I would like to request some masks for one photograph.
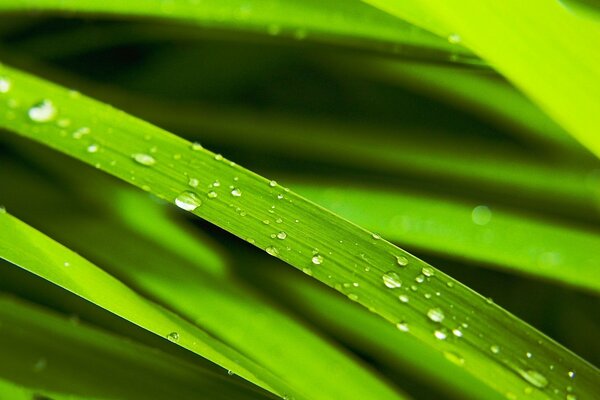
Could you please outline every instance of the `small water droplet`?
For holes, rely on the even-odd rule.
[[[179,194],[175,200],[175,204],[180,208],[187,211],[193,211],[200,206],[201,206],[202,202],[195,193],[189,191],[185,191]]]
[[[491,220],[492,216],[492,212],[487,206],[483,205],[479,205],[473,209],[471,214],[472,222],[478,225],[483,226],[488,224]]]
[[[271,187],[275,187],[277,186],[277,182],[275,180],[271,180],[269,183],[270,188]]]
[[[572,379],[575,378],[576,374],[574,371],[568,371],[567,376],[568,374],[568,377]]]
[[[371,235],[373,239],[377,240],[381,239],[381,236],[375,233],[371,233],[373,234]]]
[[[49,99],[45,99],[31,107],[28,111],[28,115],[31,120],[35,122],[42,123],[50,121],[56,116],[57,111],[53,103]]]
[[[444,351],[444,355],[446,359],[447,359],[455,364],[461,366],[462,364],[463,366],[465,361],[463,357],[456,353],[447,351]]]
[[[409,331],[409,327],[407,323],[404,321],[402,321],[398,323],[397,322],[396,326],[400,331],[407,332]]]
[[[566,395],[566,400],[577,400],[577,396],[574,394],[571,393]]]
[[[233,190],[232,188],[231,195],[235,197],[240,197],[242,194],[241,190],[238,188],[234,188]]]
[[[1,76],[0,76],[0,93],[7,93],[10,91],[11,87],[11,82],[7,77]]]
[[[389,271],[382,276],[383,282],[387,288],[397,288],[401,287],[402,283],[398,274],[392,271]]]
[[[66,261],[62,264],[66,267],[69,267],[70,266],[70,262]]]
[[[99,146],[96,144],[92,144],[87,147],[87,152],[90,153],[95,153],[99,150]]]
[[[150,155],[142,153],[136,153],[131,156],[133,160],[139,164],[146,166],[153,166],[156,162],[156,160]]]
[[[441,340],[445,340],[447,337],[446,333],[444,331],[440,330],[436,330],[434,331],[434,335],[437,339]]]
[[[548,385],[548,381],[546,377],[540,373],[534,370],[519,370],[519,372],[524,379],[531,384],[539,388],[544,388]]]
[[[453,288],[454,287],[454,283],[452,281],[448,281],[447,283],[446,281],[446,286],[450,288]]]
[[[213,191],[210,191],[207,193],[207,197],[213,199],[217,197],[218,197],[218,196],[217,192]]]
[[[409,301],[409,297],[406,295],[401,295],[400,294],[399,299],[402,303],[408,303]]]
[[[349,295],[348,293],[348,298],[353,301],[357,301],[359,297],[358,296],[357,294],[351,293]]]
[[[462,331],[460,329],[456,328],[452,330],[452,332],[455,336],[460,337],[464,336],[463,335]]]
[[[278,239],[282,240],[286,239],[287,235],[286,232],[282,231],[278,233],[277,236]]]
[[[216,187],[220,187],[221,184],[220,181],[217,180],[211,184],[213,185],[211,186]]]
[[[460,35],[456,33],[451,33],[447,38],[448,42],[452,44],[457,44],[461,42],[461,40],[462,40]]]
[[[532,353],[528,352],[527,351],[526,356],[529,360],[530,359],[532,358]]]
[[[324,260],[322,256],[320,254],[316,254],[311,258],[311,262],[316,265],[318,265],[322,264],[323,260]]]
[[[276,257],[279,255],[279,252],[275,247],[271,246],[270,246],[265,249],[265,251],[270,255]]]
[[[422,272],[426,277],[430,277],[434,276],[435,273],[433,268],[428,266],[422,268]]]
[[[441,322],[444,320],[445,316],[444,312],[439,308],[433,308],[428,310],[427,315],[429,319],[435,322]]]
[[[168,334],[167,337],[168,340],[175,343],[178,342],[179,338],[179,334],[176,332],[172,332]]]
[[[189,178],[188,183],[189,186],[195,188],[199,185],[199,180],[195,178]]]
[[[495,354],[498,354],[500,351],[500,349],[498,345],[491,345],[490,347],[490,351]]]
[[[400,266],[406,266],[408,263],[408,259],[404,256],[396,256],[397,264]]]
[[[203,147],[200,143],[196,142],[192,142],[190,146],[191,150],[196,151],[202,150],[203,148]]]
[[[418,284],[419,283],[423,283],[425,279],[424,275],[421,274],[419,275],[415,278],[415,280]]]
[[[72,137],[77,140],[82,138],[83,136],[88,135],[91,131],[89,127],[82,127],[76,130],[72,133]]]

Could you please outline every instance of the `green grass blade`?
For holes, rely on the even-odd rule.
[[[597,51],[597,45],[600,41],[600,24],[593,20],[573,14],[558,1],[533,0],[525,3],[517,0],[490,3],[473,0],[442,0],[428,1],[366,0],[366,2],[452,41],[459,42],[483,58],[534,101],[567,131],[595,154],[600,157],[600,140],[595,132],[600,123],[600,99],[597,95],[600,91],[600,57]]]
[[[334,2],[326,2],[315,0],[305,0],[301,2],[285,0],[252,1],[230,0],[215,0],[196,2],[177,0],[166,3],[160,0],[136,0],[125,2],[112,0],[101,2],[93,0],[29,0],[17,2],[6,0],[1,0],[0,11],[59,11],[68,15],[75,13],[90,14],[107,14],[121,17],[125,15],[166,19],[196,24],[205,28],[243,31],[273,36],[291,37],[300,40],[307,39],[365,48],[371,50],[447,60],[451,53],[466,61],[476,59],[464,48],[451,45],[446,41],[356,0],[346,1],[342,8]]]
[[[115,398],[139,399],[175,397],[179,399],[266,399],[274,397],[223,373],[209,370],[181,360],[157,350],[96,329],[14,299],[0,295],[0,352],[9,362],[0,363],[0,377],[53,398],[58,397],[48,392],[62,392],[65,398]],[[10,399],[14,397],[3,393],[0,385],[0,397]]]
[[[594,293],[600,294],[600,279],[597,272],[600,256],[597,251],[600,246],[600,234],[514,213],[499,207],[453,201],[402,192],[385,191],[380,189],[294,184],[299,193],[334,212],[360,225],[378,232],[400,245],[467,260],[507,272],[532,276]],[[368,214],[363,213],[366,208],[370,210]]]
[[[254,174],[223,158],[153,126],[81,95],[4,66],[1,73],[11,81],[11,88],[5,94],[13,108],[4,108],[3,127],[72,156],[180,206],[246,240],[341,292],[399,327],[398,334],[408,333],[439,352],[453,352],[465,359],[465,369],[475,376],[492,373],[496,391],[513,393],[530,392],[530,398],[564,398],[570,386],[582,397],[600,391],[598,370],[524,323],[448,276],[379,237],[336,216],[275,183]],[[91,129],[87,135],[73,137],[72,132],[83,127]],[[410,296],[409,304],[398,300],[399,294]],[[199,185],[189,185],[189,177],[198,179]],[[527,351],[537,355],[534,360],[524,357]],[[558,358],[564,360],[559,367],[554,364]],[[64,129],[65,120],[69,121],[70,129]]]

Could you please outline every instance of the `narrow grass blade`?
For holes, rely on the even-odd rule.
[[[531,398],[564,398],[570,389],[585,397],[598,391],[598,370],[529,326],[448,276],[381,238],[321,208],[274,182],[261,177],[222,157],[146,123],[78,94],[6,67],[0,71],[12,83],[5,95],[14,107],[2,109],[4,127],[83,161],[171,202],[246,240],[341,292],[399,327],[398,334],[410,334],[437,351],[458,353],[465,359],[465,369],[501,393],[520,393],[526,389]],[[87,135],[71,135],[83,127],[90,129]],[[197,178],[202,186],[189,186],[189,177]],[[400,294],[411,297],[408,305],[398,299]],[[69,131],[60,126],[65,119],[69,119]],[[525,358],[527,352],[538,354],[535,359]],[[563,360],[559,368],[555,363],[558,358]]]
[[[267,399],[275,397],[252,386],[220,372],[211,371],[183,361],[157,350],[96,329],[6,296],[0,296],[0,350],[6,362],[0,363],[0,377],[39,393],[55,398],[50,392],[64,393],[60,398],[109,398],[146,399],[150,398],[207,399]],[[2,391],[0,385],[0,397],[8,399],[15,398]]]
[[[581,17],[571,12],[558,1],[532,0],[525,3],[517,0],[498,2],[492,4],[475,0],[439,0],[429,1],[365,0],[370,3],[398,17],[446,38],[450,41],[462,44],[484,59],[527,95],[566,130],[598,156],[600,156],[600,140],[595,132],[600,123],[600,99],[597,95],[600,91],[600,57],[597,51],[597,45],[600,41],[600,24],[595,20]]]

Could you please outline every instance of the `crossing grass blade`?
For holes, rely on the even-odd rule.
[[[2,124],[7,129],[56,149],[154,194],[223,228],[343,293],[398,327],[398,335],[409,334],[436,351],[457,354],[464,360],[464,369],[498,392],[512,395],[525,391],[533,398],[564,397],[573,390],[584,397],[598,391],[598,370],[518,319],[446,275],[374,234],[358,227],[297,195],[273,181],[261,177],[222,157],[126,114],[81,95],[11,68],[3,67],[0,72],[10,84],[4,109]],[[15,230],[24,227],[5,214]],[[399,294],[408,297],[410,302],[399,301]],[[43,272],[50,277],[57,272],[52,270]],[[534,359],[525,358],[526,353],[536,354]],[[54,252],[51,258],[58,262],[58,255]],[[157,315],[158,321],[165,321],[165,316]]]

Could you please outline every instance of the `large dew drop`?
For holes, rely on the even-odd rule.
[[[184,191],[175,198],[175,204],[180,208],[187,211],[193,211],[203,203],[201,201],[195,193],[188,191]]]
[[[440,308],[433,308],[429,310],[428,309],[427,315],[429,319],[435,322],[441,322],[444,320],[445,316],[443,312]]]
[[[238,188],[234,188],[233,190],[232,188],[231,195],[235,197],[240,197],[242,194],[241,190]]]
[[[398,274],[392,271],[389,271],[383,275],[382,278],[384,283],[386,287],[391,288],[397,288],[401,287],[402,283]]]
[[[176,332],[172,332],[167,335],[167,339],[171,341],[172,342],[178,342],[179,338],[179,334]]]
[[[276,247],[270,246],[265,249],[265,251],[270,255],[276,257],[279,255],[279,252]]]
[[[45,99],[31,107],[28,111],[28,115],[31,120],[35,122],[42,123],[47,122],[53,120],[56,115],[57,111],[51,100]]]
[[[134,153],[136,154],[132,154],[132,159],[139,164],[146,166],[153,166],[156,162],[156,160],[150,155],[142,153]]]
[[[311,258],[311,262],[316,265],[318,265],[322,264],[323,260],[323,257],[321,255],[317,254]]]
[[[10,91],[11,87],[11,81],[7,78],[3,76],[0,76],[0,93],[7,93]]]
[[[492,216],[492,212],[486,205],[480,205],[475,207],[472,211],[471,216],[473,222],[477,225],[483,226],[488,224],[491,220]]]

